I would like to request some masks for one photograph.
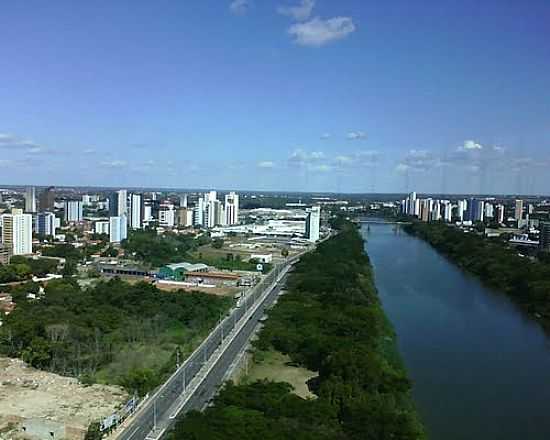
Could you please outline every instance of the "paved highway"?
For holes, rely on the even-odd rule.
[[[138,410],[115,435],[120,440],[150,440],[159,438],[173,425],[176,416],[194,409],[200,410],[214,396],[231,364],[247,344],[266,308],[270,306],[278,295],[287,278],[287,271],[290,266],[277,266],[261,283],[246,294],[240,307],[233,309],[200,346],[156,392]]]

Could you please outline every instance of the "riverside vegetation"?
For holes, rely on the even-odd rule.
[[[292,393],[292,387],[287,383],[263,381],[238,386],[229,382],[205,412],[191,412],[178,421],[171,435],[172,439],[200,440],[233,438],[274,440],[283,439],[316,440],[321,439],[402,440],[425,439],[425,433],[415,411],[410,394],[411,385],[396,353],[393,332],[385,317],[374,286],[373,275],[368,256],[364,252],[364,245],[356,227],[340,219],[335,225],[341,230],[338,235],[319,245],[315,251],[303,257],[289,278],[288,290],[269,313],[269,317],[255,344],[256,354],[271,350],[275,350],[289,356],[293,363],[318,372],[318,376],[309,381],[309,387],[317,397],[313,399],[304,399]]]
[[[530,313],[537,315],[546,329],[550,329],[550,263],[547,255],[541,254],[541,258],[534,260],[518,255],[518,251],[509,247],[499,239],[486,239],[474,233],[464,233],[459,229],[439,223],[428,223],[415,222],[405,227],[406,231],[423,239],[439,251],[465,270],[477,276],[486,284],[508,295],[523,308]]]

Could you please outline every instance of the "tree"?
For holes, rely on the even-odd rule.
[[[288,247],[287,249],[286,247],[282,249],[281,254],[285,259],[288,257],[289,253]]]
[[[217,238],[212,241],[212,247],[216,249],[219,249],[223,248],[224,244],[224,240],[220,238]]]

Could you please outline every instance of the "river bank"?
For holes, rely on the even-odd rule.
[[[547,440],[550,436],[550,422],[546,415],[550,402],[550,383],[547,378],[550,367],[550,346],[548,338],[538,323],[524,313],[506,296],[495,292],[454,264],[425,241],[393,225],[371,225],[369,231],[364,225],[363,233],[374,270],[376,285],[385,311],[396,331],[399,350],[413,384],[413,396],[431,440],[459,440],[482,439],[516,440],[520,438],[532,440]]]
[[[316,395],[316,399],[305,399],[293,393],[290,385],[283,382],[260,381],[237,386],[229,383],[205,412],[189,414],[177,423],[171,438],[178,439],[230,438],[253,439],[261,438],[286,439],[303,439],[420,440],[425,438],[423,427],[419,421],[410,393],[411,384],[395,350],[394,333],[383,313],[374,284],[370,261],[364,250],[364,243],[356,227],[348,223],[340,223],[341,233],[318,246],[316,251],[303,257],[291,275],[286,292],[271,311],[255,345],[256,353],[265,354],[273,351],[283,354],[295,365],[316,373],[316,377],[308,381],[309,390]]]

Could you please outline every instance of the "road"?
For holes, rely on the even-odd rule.
[[[232,310],[200,346],[158,390],[155,394],[145,401],[141,408],[134,415],[115,435],[118,440],[148,440],[159,439],[175,422],[176,416],[195,409],[200,410],[214,396],[231,364],[248,343],[260,318],[277,297],[288,276],[287,272],[291,265],[277,266],[262,283],[246,295],[241,306]]]

